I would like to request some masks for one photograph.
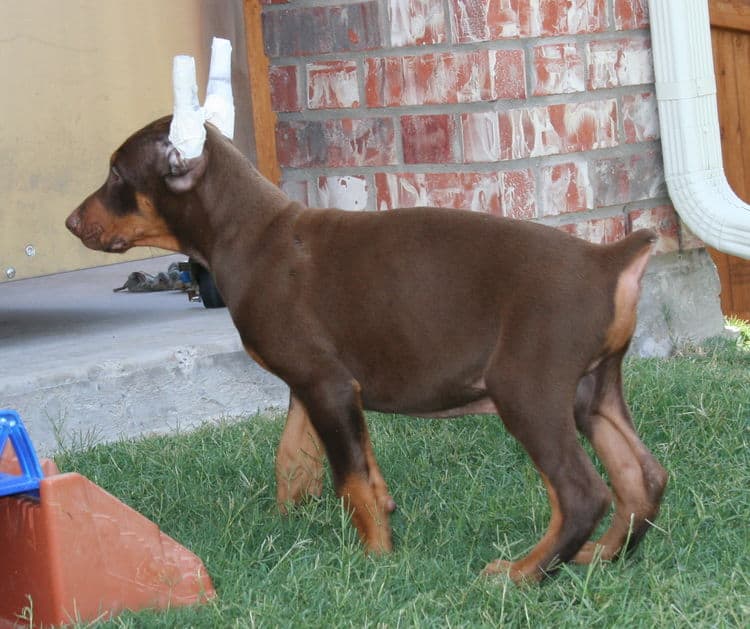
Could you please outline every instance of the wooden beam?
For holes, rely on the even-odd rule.
[[[712,26],[719,28],[746,31],[750,31],[750,1],[746,0],[710,0],[709,4],[710,20]]]
[[[246,49],[256,153],[257,168],[263,175],[276,184],[280,183],[281,173],[278,163],[275,138],[276,116],[271,104],[269,73],[269,64],[264,49],[262,22],[262,8],[259,0],[244,0],[243,8],[246,40]]]

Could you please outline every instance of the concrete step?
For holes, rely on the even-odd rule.
[[[204,422],[287,406],[288,390],[282,382],[256,365],[245,353],[226,309],[206,309],[180,292],[114,293],[112,289],[121,286],[133,270],[154,273],[167,270],[170,263],[185,256],[168,256],[0,284],[0,407],[16,409],[22,415],[39,454],[46,455],[62,447],[86,445],[119,438],[191,428]]]

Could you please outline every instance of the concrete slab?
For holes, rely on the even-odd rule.
[[[114,293],[112,289],[123,284],[129,273],[137,269],[150,273],[167,270],[169,263],[185,256],[169,256],[8,283],[0,285],[0,407],[16,409],[21,414],[39,452],[46,455],[56,449],[155,432],[189,428],[217,418],[250,414],[260,410],[284,408],[288,401],[288,391],[282,382],[261,369],[246,355],[226,309],[207,310],[199,303],[191,303],[182,292]]]

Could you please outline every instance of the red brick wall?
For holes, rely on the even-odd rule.
[[[669,203],[664,182],[648,26],[647,0],[263,0],[265,48],[269,57],[273,104],[278,116],[276,138],[285,191],[313,206],[383,209],[424,204],[468,209],[548,223],[595,241],[612,241],[636,227],[651,226],[661,231],[661,252],[697,246],[697,242],[680,224]]]

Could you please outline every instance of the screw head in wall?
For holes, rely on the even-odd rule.
[[[28,257],[32,257],[36,255],[36,250],[34,246],[35,245],[29,244],[25,247],[25,252]]]
[[[16,276],[16,271],[14,267],[9,267],[5,269],[5,274],[8,279],[12,279]]]

